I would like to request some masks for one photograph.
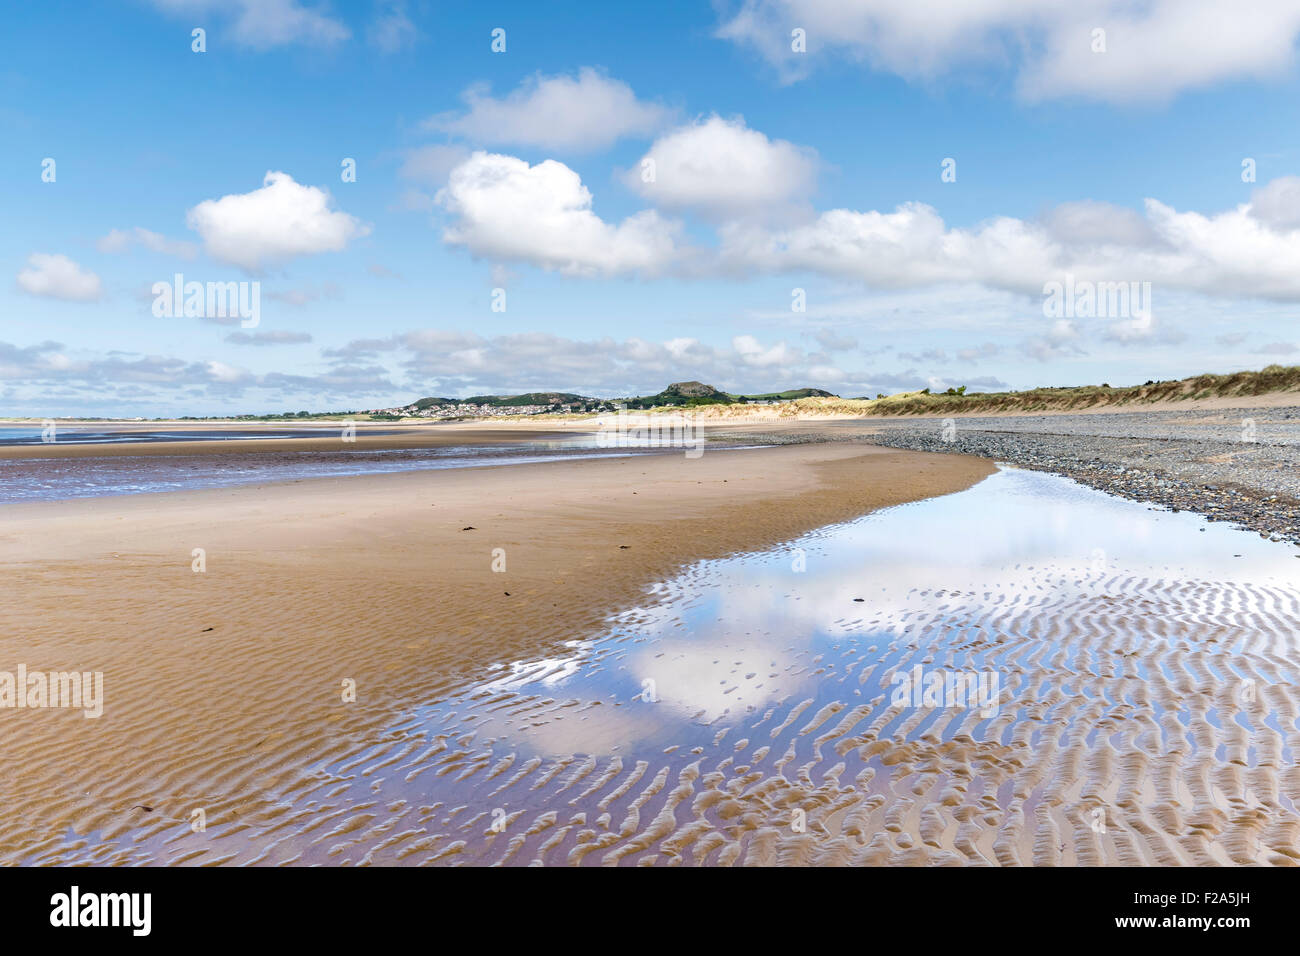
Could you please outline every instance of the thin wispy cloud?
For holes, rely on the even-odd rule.
[[[75,302],[91,302],[101,299],[105,295],[100,277],[66,256],[59,254],[34,253],[28,257],[27,266],[18,273],[16,279],[18,288],[31,295]]]
[[[425,129],[454,135],[476,146],[528,146],[567,151],[592,151],[602,149],[627,136],[649,136],[669,122],[673,112],[664,106],[639,100],[629,85],[586,66],[573,75],[533,76],[503,97],[494,97],[485,85],[474,85],[464,91],[465,110],[444,112],[424,121]]]
[[[747,0],[727,5],[716,35],[756,51],[790,81],[805,78],[831,58],[860,63],[866,68],[928,83],[974,70],[1010,72],[1020,97],[1034,101],[1073,96],[1116,103],[1162,102],[1182,92],[1237,79],[1277,80],[1294,69],[1296,40],[1300,33],[1300,7],[1289,0],[1263,0],[1250,6],[1248,16],[1232,5],[1194,0],[1159,0],[1138,4],[1120,0],[1074,0],[1068,3],[1020,3],[986,0],[957,4],[938,0],[898,3],[887,0]],[[791,33],[802,30],[802,45]]]
[[[353,32],[332,10],[328,3],[306,3],[299,0],[152,0],[155,7],[176,17],[195,18],[215,18],[227,29],[232,40],[239,46],[261,51],[292,45],[332,47],[349,39]]]

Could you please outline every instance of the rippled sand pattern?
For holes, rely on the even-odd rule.
[[[1049,865],[1292,864],[1300,859],[1297,680],[1300,596],[1290,548],[1090,492],[1051,476],[1008,471],[965,493],[902,507],[801,539],[796,548],[700,565],[659,591],[659,604],[624,615],[603,638],[573,643],[566,657],[509,664],[418,709],[363,748],[286,777],[277,797],[240,822],[195,836],[188,825],[160,821],[135,848],[174,862],[474,865]],[[996,674],[1000,691],[996,708],[897,704],[893,677],[920,671]],[[102,840],[86,838],[85,859],[121,852]]]
[[[1100,576],[1073,600],[1057,601],[1042,593],[1074,582],[1033,574],[1019,593],[913,593],[898,647],[883,646],[869,636],[883,620],[844,620],[844,637],[818,653],[786,645],[755,657],[748,642],[714,644],[718,658],[689,660],[691,671],[734,705],[716,714],[704,708],[682,727],[651,712],[664,704],[608,697],[529,693],[531,684],[563,670],[565,662],[542,663],[509,680],[450,700],[427,719],[400,727],[394,739],[330,770],[332,780],[306,799],[316,814],[335,801],[338,809],[312,828],[320,841],[311,857],[322,861],[613,864],[1170,864],[1291,863],[1297,859],[1296,704],[1291,690],[1295,595],[1271,589]],[[998,714],[890,706],[889,676],[915,666],[1000,671],[1005,694]],[[582,671],[619,672],[649,652],[631,636],[609,641],[583,658]],[[755,707],[766,684],[785,681],[815,687]],[[547,754],[569,740],[591,752]],[[1256,682],[1254,702],[1242,702],[1248,679]],[[798,809],[806,814],[806,832],[793,830]],[[681,646],[664,655],[690,656]]]

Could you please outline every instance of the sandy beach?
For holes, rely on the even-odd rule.
[[[1001,917],[992,934],[1041,941],[1209,936],[1223,946],[1288,925],[1284,868],[1300,866],[1300,187],[1294,104],[1300,91],[1300,2],[900,2],[751,0],[672,4],[435,4],[402,0],[147,0],[128,4],[13,4],[0,100],[7,155],[0,354],[0,876],[0,923],[12,941],[154,938],[164,945],[381,946],[398,933],[415,866],[451,880],[458,924],[501,917],[492,870],[759,867],[768,881],[869,879],[872,909],[912,930]],[[576,912],[568,885],[522,876],[531,892],[505,909],[512,923]],[[636,921],[591,897],[624,932]],[[607,881],[610,902],[647,902]]]
[[[103,672],[102,717],[67,709],[1,709],[0,758],[21,769],[1,785],[0,861],[12,863],[333,864],[1163,865],[1300,863],[1293,623],[1299,615],[1286,546],[1195,522],[1199,494],[1163,518],[1129,502],[996,473],[994,461],[1017,461],[1148,501],[1185,462],[1216,461],[1238,422],[1186,411],[970,422],[948,443],[928,423],[785,421],[758,428],[718,425],[698,459],[678,449],[609,457],[290,480],[183,491],[12,503],[0,507],[0,565],[11,597],[0,610],[0,670]],[[337,454],[337,437],[8,448],[14,477],[45,469],[195,467],[257,459],[276,467]],[[960,673],[977,662],[998,681],[998,712],[890,706],[890,681],[915,672]],[[387,449],[518,446],[582,431],[579,423],[512,427],[433,425],[358,437]],[[776,579],[718,581],[858,536],[854,519],[912,501],[926,509],[893,515],[875,559],[857,543],[809,578],[807,596]],[[1234,466],[1264,489],[1295,439],[1287,411],[1256,416],[1271,445],[1238,447]],[[1162,561],[1209,548],[1209,571],[1147,567],[1125,550],[1146,540]],[[1208,518],[1263,521],[1289,503],[1240,498],[1233,516],[1206,505]],[[1078,448],[1126,482],[1115,489],[1068,465]],[[675,708],[646,709],[632,673],[653,677]],[[1237,573],[1231,560],[1255,548],[1262,563]],[[1064,494],[1061,513],[1039,510],[1038,497]],[[1039,547],[1015,529],[1056,528]]]
[[[838,444],[712,451],[693,461],[678,453],[629,458],[317,480],[190,492],[9,505],[0,512],[0,558],[8,596],[0,621],[3,667],[103,672],[104,714],[95,720],[67,710],[7,710],[0,757],[12,769],[0,790],[5,806],[0,856],[5,862],[250,862],[266,856],[237,851],[240,832],[292,846],[300,828],[327,815],[317,799],[292,799],[313,783],[313,767],[362,754],[401,711],[446,693],[498,662],[543,655],[600,627],[610,614],[646,600],[646,588],[699,560],[759,549],[884,506],[964,489],[993,472],[981,459]],[[187,840],[196,808],[220,840]],[[345,681],[355,681],[355,702],[344,702]],[[203,549],[204,571],[193,570],[195,548]]]

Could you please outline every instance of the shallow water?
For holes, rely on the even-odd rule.
[[[288,426],[270,425],[258,427],[240,427],[197,429],[115,428],[110,425],[57,425],[51,440],[57,444],[141,444],[182,441],[255,440],[302,438],[337,437],[340,433],[339,425],[319,426]],[[0,445],[41,445],[48,441],[43,427],[32,425],[17,426],[0,426]],[[378,436],[392,435],[399,432],[388,430],[368,430],[367,434]]]
[[[1297,856],[1296,682],[1300,675],[1300,564],[1292,547],[1187,514],[1151,509],[1047,474],[1006,468],[968,491],[893,508],[812,533],[781,549],[698,564],[654,590],[645,607],[618,616],[603,635],[574,642],[548,659],[503,662],[454,693],[411,709],[380,742],[344,761],[309,767],[305,784],[273,797],[284,812],[273,833],[209,831],[210,854],[233,862],[595,864],[1268,863]],[[983,674],[997,695],[977,700],[900,693],[900,676],[912,677]]]
[[[897,713],[879,732],[889,737],[910,709],[890,707],[891,677],[922,663],[925,669],[1005,676],[1016,670],[1023,647],[1006,642],[1011,623],[1053,634],[1047,645],[1057,652],[1069,647],[1072,666],[1095,673],[1107,668],[1108,644],[1070,639],[1095,625],[1073,614],[1090,604],[1127,603],[1131,614],[1152,594],[1186,589],[1186,611],[1211,607],[1226,620],[1229,598],[1240,615],[1267,609],[1264,594],[1285,602],[1300,597],[1300,568],[1295,549],[1185,513],[1175,514],[1115,498],[1052,475],[1007,468],[967,492],[885,510],[845,525],[827,528],[775,551],[701,564],[655,590],[663,604],[628,613],[602,638],[575,643],[564,657],[498,665],[501,675],[468,691],[495,695],[564,694],[587,700],[638,701],[648,680],[658,701],[656,725],[673,727],[653,743],[692,745],[711,738],[715,727],[799,694],[815,707],[877,700],[876,714]],[[982,711],[1001,712],[1002,704],[935,709],[910,730],[950,739],[960,730],[1009,743],[1016,722],[994,726]],[[551,755],[574,748],[572,736],[550,727],[503,730],[503,739],[525,751]],[[1128,622],[1125,642],[1168,638],[1195,647],[1197,629],[1163,618]],[[626,743],[602,728],[607,754],[648,736],[639,722]],[[1150,677],[1140,656],[1116,672]],[[948,645],[942,659],[927,653],[940,638]],[[502,719],[490,716],[477,730],[504,728]],[[434,707],[427,715],[435,724],[444,708]],[[1215,582],[1210,593],[1197,582]],[[1224,679],[1230,664],[1214,673]]]
[[[37,459],[0,459],[0,502],[51,500],[211,488],[319,478],[561,460],[575,458],[616,457],[639,453],[637,448],[601,449],[590,435],[568,438],[494,445],[455,445],[406,449],[250,452],[200,456],[134,455]],[[267,433],[258,437],[303,437],[298,435]],[[648,450],[657,447],[646,441],[642,447]],[[231,434],[228,438],[244,438],[245,434]]]

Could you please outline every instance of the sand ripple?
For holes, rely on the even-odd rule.
[[[1057,565],[1003,567],[946,588],[906,586],[915,574],[855,573],[862,601],[818,578],[790,589],[742,576],[719,583],[718,566],[702,563],[658,591],[659,603],[621,616],[609,633],[551,656],[504,665],[439,688],[394,721],[379,707],[364,732],[296,741],[248,741],[210,768],[204,793],[184,794],[156,812],[123,816],[117,809],[137,796],[130,774],[107,782],[91,798],[73,790],[45,794],[48,812],[72,813],[76,825],[33,842],[10,817],[0,859],[11,862],[453,865],[1292,865],[1300,860],[1297,674],[1300,591],[1289,582],[1237,574],[1214,580],[1147,569]],[[998,674],[997,712],[962,706],[898,706],[891,698],[893,677],[925,671]],[[176,810],[192,800],[208,806],[209,827],[197,834]],[[232,653],[275,660],[274,646],[251,639]],[[789,552],[764,557],[769,566],[789,566]],[[130,731],[148,740],[147,714]],[[254,757],[274,745],[274,766]],[[816,534],[797,544],[815,551]],[[174,787],[189,785],[177,768]]]

